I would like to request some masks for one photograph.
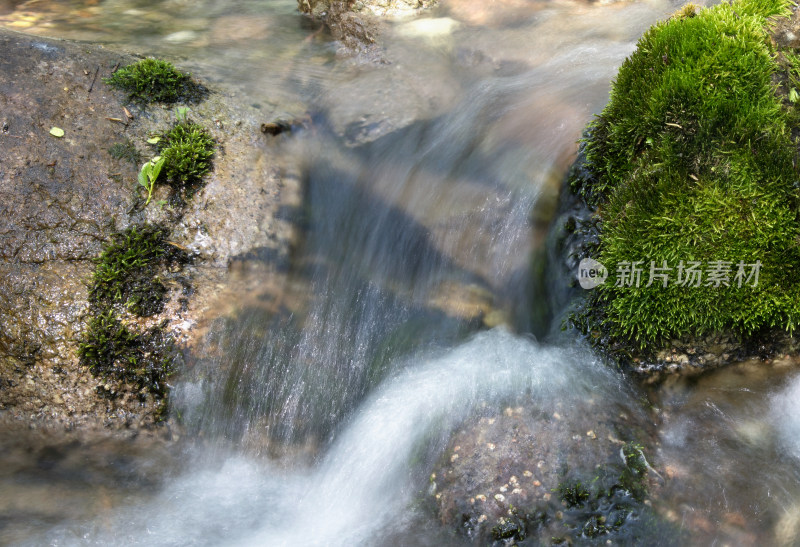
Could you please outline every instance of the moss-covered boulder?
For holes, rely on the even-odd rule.
[[[574,170],[569,185],[595,213],[595,218],[577,228],[596,242],[584,248],[584,256],[598,260],[607,270],[608,278],[589,293],[580,310],[573,317],[575,323],[606,347],[653,354],[672,339],[730,333],[743,339],[764,339],[793,332],[800,318],[800,223],[798,219],[797,124],[794,51],[780,51],[770,37],[772,21],[791,16],[790,3],[783,0],[743,0],[702,9],[690,5],[648,30],[639,41],[636,51],[623,63],[613,87],[609,104],[588,129],[583,144],[583,168]]]

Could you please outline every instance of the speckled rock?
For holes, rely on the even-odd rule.
[[[535,522],[541,530],[527,530],[527,534],[538,533],[544,539],[563,534],[565,528],[558,517],[564,508],[556,490],[565,478],[593,471],[599,465],[619,465],[621,448],[630,441],[652,444],[654,428],[644,413],[607,405],[598,398],[577,402],[569,398],[546,410],[533,405],[488,409],[480,416],[470,421],[454,434],[447,449],[431,479],[430,493],[434,497],[439,519],[472,539],[485,543],[502,535],[504,527],[530,527]],[[651,485],[656,488],[658,477],[654,472]]]

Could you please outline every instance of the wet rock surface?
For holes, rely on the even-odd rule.
[[[88,319],[88,285],[98,256],[114,231],[145,222],[169,226],[171,241],[190,254],[193,263],[188,269],[163,272],[169,298],[164,311],[149,320],[149,324],[166,322],[168,332],[186,349],[203,333],[201,316],[224,286],[225,271],[231,258],[255,248],[268,249],[273,264],[287,260],[293,229],[289,219],[297,201],[299,184],[288,175],[281,178],[274,138],[258,130],[269,114],[243,105],[234,94],[217,88],[204,102],[190,106],[190,119],[208,128],[217,144],[212,171],[203,188],[185,204],[174,200],[167,185],[157,189],[153,202],[146,207],[137,189],[137,153],[143,161],[156,153],[145,141],[153,135],[162,134],[176,121],[173,108],[128,103],[125,92],[110,89],[101,81],[115,69],[138,59],[85,45],[28,36],[5,30],[0,31],[0,276],[0,418],[55,422],[71,427],[88,424],[125,427],[152,423],[154,405],[133,394],[122,395],[124,386],[108,386],[77,364],[76,348]],[[134,157],[115,159],[108,153],[112,144],[132,142]],[[63,138],[50,133],[53,126],[64,130]]]
[[[557,489],[575,478],[588,484],[601,468],[620,470],[624,462],[620,455],[623,448],[632,442],[645,444],[644,452],[648,452],[654,437],[654,427],[644,413],[607,405],[597,398],[580,402],[565,401],[545,410],[529,403],[512,407],[485,409],[482,415],[465,423],[453,436],[446,451],[432,477],[430,490],[441,522],[482,543],[497,540],[515,541],[524,539],[548,541],[552,538],[570,536],[574,541],[581,536],[581,529],[570,529],[570,516],[564,517],[566,508]],[[647,472],[646,482],[654,493],[660,487],[658,471]]]

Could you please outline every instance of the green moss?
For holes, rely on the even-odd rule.
[[[90,303],[97,308],[106,308],[119,305],[138,316],[147,317],[160,312],[163,308],[166,288],[159,278],[159,273],[167,264],[185,262],[187,258],[184,252],[166,242],[167,230],[158,226],[146,225],[142,227],[135,226],[114,235],[111,242],[97,260],[97,265],[90,291]]]
[[[113,144],[108,150],[109,154],[115,159],[128,161],[138,166],[141,160],[140,155],[133,142],[129,139],[125,139],[124,141]]]
[[[561,501],[565,503],[567,507],[574,507],[580,505],[589,499],[589,491],[582,485],[580,481],[566,481],[559,484],[558,489],[558,493]]]
[[[620,485],[634,497],[637,501],[643,501],[647,493],[647,479],[648,465],[644,456],[643,448],[640,444],[628,443],[622,448],[622,453],[625,463],[623,470],[620,475],[619,480]]]
[[[171,63],[162,60],[152,59],[145,59],[119,69],[109,77],[104,79],[105,83],[128,92],[129,99],[147,103],[154,102],[160,102],[169,104],[177,102],[194,102],[202,98],[206,93],[204,88],[192,80],[191,76],[178,71]]]
[[[526,528],[524,520],[518,517],[511,511],[512,514],[507,517],[501,517],[495,526],[492,527],[490,531],[492,537],[495,541],[510,540],[514,542],[526,539]]]
[[[172,343],[161,327],[155,327],[142,333],[135,333],[127,326],[121,322],[113,310],[108,309],[99,312],[90,319],[87,330],[79,346],[78,352],[81,363],[89,368],[93,374],[109,379],[132,383],[137,391],[145,390],[160,399],[167,395],[167,378],[173,371],[173,363],[176,353]]]
[[[772,327],[793,330],[800,319],[800,238],[795,144],[791,137],[791,116],[776,93],[773,79],[779,67],[768,40],[767,17],[788,15],[790,2],[782,0],[745,0],[701,10],[686,10],[648,30],[620,69],[607,107],[590,127],[583,145],[589,176],[573,177],[572,186],[597,213],[600,239],[595,257],[609,269],[609,280],[593,291],[575,323],[603,339],[644,346],[689,333],[695,335],[728,330],[747,335]],[[681,262],[697,261],[705,271],[716,261],[730,262],[728,285],[681,286],[674,282],[663,288],[660,277],[647,288],[651,267],[662,267],[664,260],[675,282]],[[752,264],[761,261],[759,283],[736,286],[737,264]],[[624,286],[619,266],[641,260],[641,286]]]
[[[207,130],[196,124],[185,122],[180,122],[173,127],[163,138],[160,144],[162,145],[161,154],[165,161],[164,166],[164,172],[171,185],[178,190],[183,190],[190,196],[197,190],[202,178],[211,170],[211,163],[214,153],[214,142]]]
[[[128,313],[142,317],[152,316],[163,309],[167,289],[159,277],[170,267],[184,264],[188,259],[185,253],[167,242],[168,231],[160,226],[146,225],[131,227],[113,235],[110,243],[96,261],[96,270],[89,289],[90,315],[86,330],[79,342],[78,353],[81,363],[98,376],[131,384],[139,393],[148,392],[161,399],[167,395],[166,379],[172,372],[178,355],[171,338],[164,330],[166,322],[144,330],[138,329]],[[113,396],[114,391],[106,390],[106,396]]]

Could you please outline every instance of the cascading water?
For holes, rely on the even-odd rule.
[[[392,131],[355,121],[346,125],[344,139],[336,133],[345,111],[351,115],[353,97],[338,97],[333,85],[315,100],[326,107],[311,117],[310,128],[296,135],[290,152],[304,163],[307,231],[294,263],[293,277],[304,281],[303,311],[266,318],[258,313],[218,331],[215,343],[230,349],[222,358],[205,363],[203,376],[212,380],[203,386],[212,402],[188,401],[187,419],[206,434],[217,433],[234,440],[252,434],[316,447],[330,440],[337,425],[384,376],[403,361],[396,358],[417,349],[447,346],[463,338],[491,314],[493,324],[508,323],[524,333],[537,326],[540,334],[548,329],[544,311],[534,318],[529,309],[543,296],[530,294],[532,249],[541,243],[563,172],[584,117],[575,114],[603,104],[614,65],[630,50],[630,44],[612,42],[599,51],[590,44],[538,61],[532,68],[519,67],[499,77],[475,79],[469,72],[461,75],[461,98],[439,116],[420,120]],[[582,65],[567,90],[556,84],[567,66]],[[408,44],[397,42],[395,54],[406,62]],[[392,73],[384,73],[382,85],[400,84]],[[561,109],[562,117],[546,111],[547,107]],[[396,124],[396,111],[385,115]],[[481,315],[463,311],[480,307]],[[369,77],[358,71],[356,80]],[[592,103],[575,106],[590,97]]]
[[[619,375],[599,365],[589,351],[547,348],[529,339],[498,329],[480,334],[454,349],[439,352],[439,356],[414,356],[403,371],[392,375],[369,395],[314,468],[283,469],[235,455],[214,467],[201,468],[168,483],[161,494],[143,504],[120,508],[101,522],[57,531],[47,540],[59,545],[86,542],[104,545],[128,544],[169,545],[288,545],[296,546],[379,545],[387,535],[404,544],[443,544],[449,537],[441,530],[426,538],[415,538],[416,533],[402,528],[411,514],[410,504],[425,493],[418,491],[426,470],[441,451],[452,430],[479,405],[523,400],[546,412],[558,400],[569,406],[591,397],[608,399],[635,408],[635,400]]]

